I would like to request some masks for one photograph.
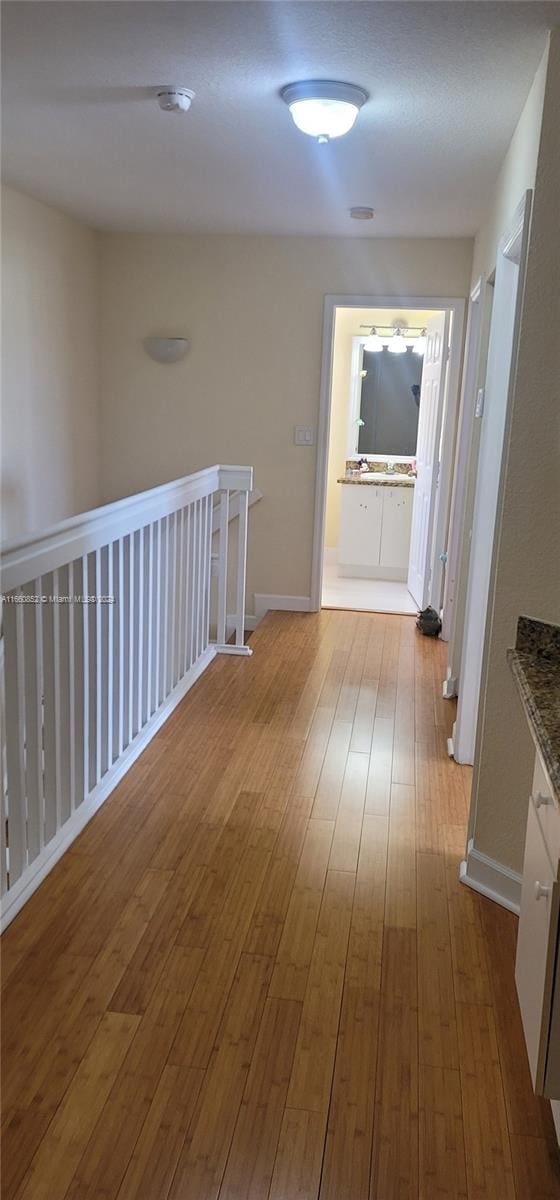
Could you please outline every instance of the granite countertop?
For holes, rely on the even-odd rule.
[[[414,487],[415,483],[415,477],[398,474],[391,475],[372,472],[363,472],[365,473],[337,478],[337,482],[343,484],[369,485],[399,487]]]
[[[520,693],[524,709],[536,744],[540,752],[557,800],[560,805],[560,626],[546,623],[526,617],[519,617],[515,649],[509,650],[507,656]]]

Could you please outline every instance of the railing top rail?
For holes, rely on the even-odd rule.
[[[217,464],[194,473],[67,519],[43,531],[4,543],[1,549],[2,588],[5,592],[29,583],[43,575],[173,512],[202,497],[223,489],[250,492],[254,478],[252,467]]]

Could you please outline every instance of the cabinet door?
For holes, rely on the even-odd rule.
[[[558,939],[558,861],[553,868],[546,848],[535,806],[532,799],[529,806],[516,960],[515,976],[533,1085],[537,1094],[543,1094],[549,1041],[554,969]]]
[[[388,487],[383,490],[383,514],[380,556],[380,565],[393,569],[400,568],[408,568],[409,558],[413,499],[414,489],[406,487]]]
[[[382,499],[380,493],[382,489],[370,484],[358,484],[354,485],[342,485],[339,559],[340,565],[369,566],[377,566],[379,562],[382,516]]]

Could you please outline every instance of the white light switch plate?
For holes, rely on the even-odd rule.
[[[296,426],[294,429],[294,444],[300,446],[313,446],[315,443],[314,431],[313,427]]]

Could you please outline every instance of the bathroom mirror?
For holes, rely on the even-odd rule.
[[[385,349],[376,353],[363,352],[359,415],[356,425],[355,452],[366,455],[383,455],[398,458],[415,456],[416,450],[423,358],[408,347],[405,353],[395,354]]]

